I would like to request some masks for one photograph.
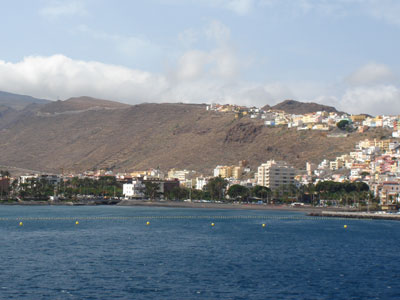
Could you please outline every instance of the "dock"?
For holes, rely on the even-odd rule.
[[[400,214],[394,213],[387,213],[365,212],[344,212],[326,211],[322,211],[320,212],[314,212],[308,213],[308,216],[326,217],[341,218],[367,219],[371,219],[392,220],[396,220],[400,221]]]

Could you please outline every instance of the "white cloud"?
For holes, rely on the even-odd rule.
[[[175,73],[178,80],[196,80],[202,78],[225,79],[230,79],[235,78],[239,71],[240,66],[237,58],[231,49],[227,48],[218,48],[211,51],[190,50],[184,53],[179,59],[177,69]]]
[[[206,66],[210,60],[208,53],[201,51],[197,50],[193,50],[185,53],[179,60],[178,65],[177,76],[179,80],[191,80],[199,78],[203,73]]]
[[[208,102],[231,103],[260,107],[267,104],[271,105],[286,99],[293,99],[301,101],[311,101],[334,106],[338,109],[352,113],[387,114],[398,114],[400,110],[400,88],[393,84],[381,84],[352,86],[346,89],[333,88],[318,82],[248,82],[235,75],[237,71],[236,67],[237,59],[234,53],[229,54],[229,49],[217,48],[209,51],[192,50],[184,53],[178,61],[175,69],[168,74],[160,74],[92,61],[75,60],[62,55],[55,55],[47,57],[39,56],[26,57],[22,61],[15,63],[0,61],[0,90],[50,99],[66,99],[73,96],[80,96],[84,95],[134,104],[145,102],[176,102],[199,103]],[[371,82],[371,77],[358,79],[359,82]]]
[[[181,43],[185,48],[189,48],[193,46],[198,40],[198,34],[194,29],[190,28],[187,29],[183,31],[184,32],[179,33],[178,38]]]
[[[87,11],[85,6],[83,2],[81,1],[51,1],[47,5],[40,9],[39,13],[44,16],[47,17],[52,18],[56,18],[61,16],[74,15],[83,16],[87,15]]]
[[[26,57],[22,61],[15,63],[0,61],[0,90],[29,95],[36,97],[48,99],[66,99],[70,97],[86,95],[100,98],[127,102],[133,104],[145,102],[206,102],[217,101],[223,103],[231,102],[252,105],[257,101],[261,105],[265,105],[265,101],[272,99],[269,93],[276,95],[272,86],[266,87],[259,98],[253,90],[257,90],[257,85],[233,79],[226,80],[225,75],[215,64],[210,67],[210,63],[215,62],[222,53],[192,51],[183,55],[177,67],[176,74],[172,76],[158,74],[92,61],[75,60],[62,55],[55,55],[47,57],[39,56]]]
[[[178,5],[199,5],[228,10],[238,15],[243,16],[249,15],[253,12],[259,9],[266,9],[283,12],[280,16],[289,15],[290,17],[311,14],[318,14],[323,16],[338,17],[358,16],[362,15],[371,18],[384,21],[391,24],[400,25],[400,1],[396,0],[157,0],[163,3]]]
[[[188,29],[183,32],[183,36],[190,32],[190,35],[196,35],[198,39],[202,38],[211,43],[213,47],[207,50],[191,49],[182,54],[178,60],[178,65],[175,71],[172,72],[178,80],[196,80],[208,78],[215,80],[230,80],[234,78],[238,75],[241,68],[241,64],[233,48],[230,44],[230,29],[221,22],[214,20],[209,23],[203,30],[197,31],[193,29]]]
[[[394,79],[394,75],[392,71],[391,71],[389,67],[383,64],[373,63],[368,63],[357,70],[348,77],[347,80],[350,84],[355,85],[366,85],[384,83],[393,79]]]
[[[384,21],[391,24],[400,25],[400,1],[396,0],[325,0],[258,0],[255,4],[255,6],[271,9],[279,9],[285,12],[286,15],[295,16],[311,14],[315,14],[333,17],[358,16],[362,15],[371,18]]]
[[[157,0],[160,2],[165,4],[180,5],[199,5],[208,7],[224,9],[232,12],[236,14],[241,16],[249,14],[256,7],[258,2],[262,2],[264,0]]]
[[[369,15],[374,18],[386,21],[386,22],[391,24],[400,25],[400,2],[397,0],[361,0],[357,1],[366,12]]]
[[[220,2],[222,2],[221,4],[226,6],[227,8],[240,15],[244,15],[247,14],[252,11],[252,10],[254,6],[255,5],[254,0],[227,0],[223,1]]]
[[[217,44],[222,45],[227,43],[230,39],[230,35],[231,33],[229,28],[221,22],[215,20],[211,22],[210,22],[206,28],[205,29],[205,34],[209,39],[214,40]]]
[[[340,109],[353,113],[363,113],[361,112],[369,113],[373,115],[380,114],[387,114],[391,115],[400,113],[400,89],[393,85],[377,85],[379,86],[367,87],[357,87],[347,90],[340,101]]]
[[[154,57],[162,55],[162,47],[145,38],[134,36],[126,36],[114,34],[111,34],[94,30],[86,25],[81,25],[77,27],[77,31],[84,34],[93,39],[100,40],[106,42],[114,47],[118,53],[123,55],[126,57],[137,58],[137,59],[145,57]]]
[[[26,57],[23,61],[16,63],[8,63],[0,60],[0,90],[7,90],[12,92],[26,94],[42,98],[55,99],[59,98],[63,99],[75,96],[87,95],[95,97],[130,101],[134,103],[146,101],[153,101],[158,98],[162,91],[168,87],[165,77],[138,70],[131,69],[119,66],[105,64],[97,62],[91,62],[75,60],[62,55],[54,55],[49,57],[35,56]]]

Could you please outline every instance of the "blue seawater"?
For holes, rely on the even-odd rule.
[[[0,206],[0,299],[224,299],[400,299],[400,222],[388,221],[325,219],[306,217],[303,213],[272,211],[221,210],[100,206],[93,207],[27,206]]]

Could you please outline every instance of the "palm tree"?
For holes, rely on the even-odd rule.
[[[145,195],[150,198],[151,201],[154,201],[157,196],[158,196],[159,192],[159,183],[153,182],[146,182],[145,185]]]
[[[311,198],[311,202],[314,207],[315,205],[314,201],[316,189],[314,184],[313,183],[309,183],[309,184],[305,186],[305,191],[309,194]]]

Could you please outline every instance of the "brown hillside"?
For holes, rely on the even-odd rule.
[[[332,158],[339,154],[349,152],[358,140],[372,136],[381,137],[385,132],[371,132],[363,134],[352,133],[348,138],[327,138],[326,133],[315,131],[298,131],[294,129],[264,127],[261,121],[247,118],[236,120],[233,114],[210,112],[206,110],[204,105],[175,104],[140,104],[123,109],[101,110],[88,110],[80,113],[43,115],[35,113],[28,113],[0,131],[0,164],[28,169],[56,172],[60,172],[61,168],[65,170],[81,171],[96,168],[112,168],[116,170],[137,170],[160,166],[163,171],[173,167],[192,169],[209,173],[218,164],[236,164],[239,160],[246,159],[254,167],[270,159],[285,160],[303,169],[306,161],[319,162],[324,158]]]
[[[334,107],[330,106],[322,105],[317,103],[309,102],[301,102],[293,100],[286,100],[282,102],[271,107],[267,105],[262,109],[266,110],[270,109],[279,110],[285,111],[286,113],[293,114],[303,114],[315,112],[320,111],[334,112],[338,112]]]
[[[41,112],[50,113],[59,113],[75,111],[79,111],[95,109],[113,109],[126,108],[130,106],[130,105],[112,101],[99,99],[83,96],[84,97],[70,98],[64,101],[55,101],[43,106],[41,109]]]

